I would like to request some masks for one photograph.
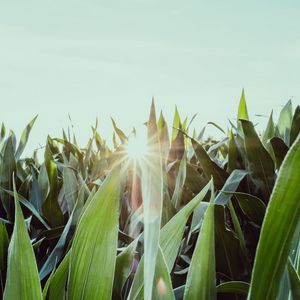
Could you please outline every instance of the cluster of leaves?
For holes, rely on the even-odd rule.
[[[39,163],[36,153],[30,158],[21,158],[35,120],[31,121],[25,129],[18,144],[13,132],[6,134],[5,125],[0,130],[0,292],[4,299],[148,299],[204,299],[300,299],[300,272],[300,235],[300,106],[293,110],[291,100],[284,106],[276,124],[271,113],[266,129],[259,134],[249,119],[243,91],[238,110],[237,123],[232,123],[227,133],[215,124],[225,136],[218,141],[203,138],[205,128],[198,134],[188,135],[191,122],[181,121],[176,109],[171,137],[162,113],[157,121],[153,103],[147,125],[150,152],[144,162],[130,161],[125,152],[128,136],[113,122],[114,132],[113,139],[114,149],[110,149],[97,131],[97,124],[92,129],[92,136],[84,150],[78,146],[75,138],[63,132],[63,138],[47,138],[43,162]]]

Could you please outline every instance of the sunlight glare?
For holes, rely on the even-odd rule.
[[[144,159],[147,155],[149,151],[148,147],[147,140],[146,138],[142,138],[142,136],[131,136],[128,140],[126,145],[125,146],[125,151],[128,158],[132,160],[140,160]]]

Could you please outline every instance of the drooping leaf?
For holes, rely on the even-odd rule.
[[[221,189],[223,186],[228,176],[229,176],[227,172],[213,161],[211,159],[201,144],[196,141],[196,140],[192,139],[192,143],[196,156],[199,161],[202,168],[207,178],[209,178],[213,177],[214,181],[214,183],[217,189]]]
[[[219,193],[218,195],[215,199],[215,203],[221,205],[227,205],[227,204],[231,197],[231,194],[227,192],[235,192],[243,179],[244,179],[247,174],[247,172],[243,170],[235,169],[230,175],[227,179],[222,189]]]
[[[241,120],[242,127],[244,134],[244,143],[246,152],[247,164],[247,169],[249,173],[251,178],[255,184],[255,185],[261,192],[264,198],[264,201],[267,202],[271,193],[274,184],[275,176],[274,164],[272,159],[267,151],[263,146],[256,132],[252,123],[248,121]]]
[[[278,289],[280,280],[285,267],[289,252],[290,244],[300,218],[300,204],[299,200],[300,196],[299,181],[300,159],[300,137],[298,137],[285,158],[280,169],[271,197],[262,227],[254,264],[249,294],[248,298],[251,300],[258,299],[275,299]]]

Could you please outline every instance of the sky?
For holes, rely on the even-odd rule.
[[[84,146],[91,135],[91,127],[98,116],[100,133],[109,141],[112,133],[111,115],[116,121],[118,126],[128,133],[133,126],[142,127],[148,116],[152,97],[154,97],[158,113],[161,109],[170,125],[176,104],[182,117],[198,114],[193,124],[198,132],[210,120],[227,129],[229,119],[234,120],[242,88],[244,88],[250,116],[264,125],[267,118],[255,117],[256,114],[267,115],[274,109],[275,116],[288,99],[293,98],[294,105],[300,104],[300,5],[299,1],[160,1],[130,0],[122,1],[76,0],[0,1],[0,119],[19,136],[26,124],[38,113],[38,118],[31,135],[27,151],[31,151],[44,143],[48,134],[54,137],[60,136],[62,128],[70,126],[69,114],[72,120],[73,128],[80,145]],[[217,134],[212,128],[209,134]]]

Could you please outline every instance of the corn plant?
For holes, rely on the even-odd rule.
[[[18,142],[13,131],[8,132],[2,123],[0,134],[0,289],[2,299],[70,299],[201,299],[205,300],[214,299],[299,299],[300,295],[300,223],[300,106],[293,109],[291,100],[284,106],[276,123],[271,112],[266,129],[259,132],[250,120],[243,90],[238,109],[236,122],[230,122],[227,131],[211,121],[199,131],[190,129],[194,118],[182,120],[176,107],[173,125],[169,127],[162,113],[157,119],[153,101],[147,123],[147,136],[143,139],[134,128],[130,134],[124,133],[113,119],[112,148],[99,134],[96,122],[86,148],[78,146],[75,136],[68,130],[59,138],[47,137],[43,148],[35,151],[31,157],[24,157],[23,152],[37,117],[26,126]],[[203,137],[207,126],[216,126],[224,136],[218,140]],[[43,160],[38,159],[37,151],[44,151]]]

